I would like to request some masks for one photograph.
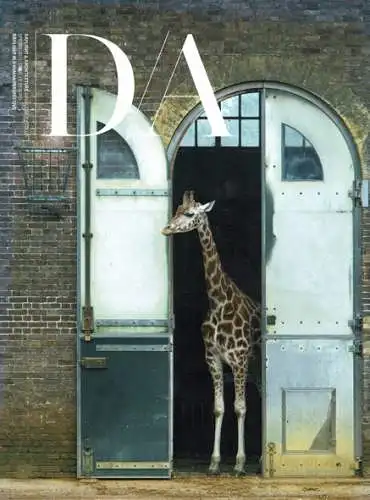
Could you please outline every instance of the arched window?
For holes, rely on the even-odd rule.
[[[97,136],[97,154],[98,158],[97,173],[97,179],[138,179],[140,178],[138,166],[134,155],[131,149],[125,140],[114,130],[110,130],[102,134]],[[101,130],[105,126],[102,122],[97,122],[97,130]]]
[[[217,137],[211,136],[211,128],[205,113],[204,113],[192,123],[186,132],[180,144],[181,147],[237,147],[258,148],[260,145],[260,95],[257,91],[233,96],[218,103],[227,127],[231,135],[226,137]]]
[[[323,180],[323,170],[321,162],[317,153],[312,144],[308,141],[304,135],[294,128],[282,123],[282,181]]]

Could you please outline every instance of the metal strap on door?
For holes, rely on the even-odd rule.
[[[85,161],[82,166],[85,173],[85,205],[84,209],[85,215],[85,230],[83,235],[85,246],[85,279],[84,283],[85,293],[85,303],[82,309],[82,329],[85,342],[91,341],[91,336],[94,330],[94,325],[93,308],[91,302],[91,240],[93,236],[91,232],[91,177],[92,165],[91,161],[90,136],[91,128],[90,123],[92,94],[90,87],[85,87],[82,95],[85,102],[84,124],[85,132]]]

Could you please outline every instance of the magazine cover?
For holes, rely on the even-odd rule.
[[[0,285],[1,289],[0,336],[0,475],[4,477],[163,478],[220,475],[277,477],[353,477],[370,471],[369,372],[367,337],[369,303],[368,262],[368,211],[369,51],[369,1],[241,1],[231,0],[33,1],[3,0],[0,6],[1,37],[0,54]]]

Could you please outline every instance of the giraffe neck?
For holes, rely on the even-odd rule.
[[[198,232],[201,245],[203,258],[205,277],[208,297],[218,302],[226,285],[223,271],[220,259],[207,216],[204,217],[204,222],[198,226]]]

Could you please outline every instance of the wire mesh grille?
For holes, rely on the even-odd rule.
[[[59,202],[68,200],[68,182],[70,178],[73,163],[75,162],[76,152],[76,148],[61,148],[57,149],[45,148],[18,148],[18,153],[20,160],[24,181],[24,187],[28,200],[38,202]]]

